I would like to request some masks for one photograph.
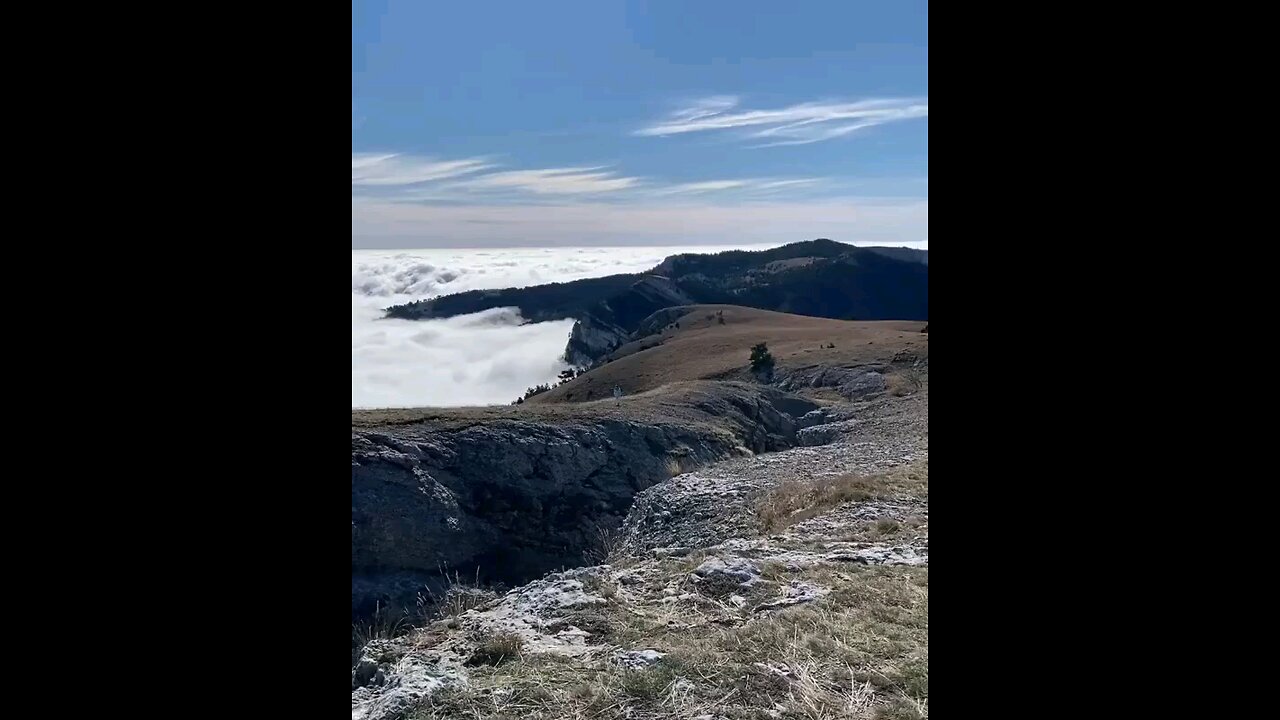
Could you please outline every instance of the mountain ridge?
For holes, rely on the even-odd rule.
[[[928,320],[928,252],[906,248],[859,247],[819,238],[761,251],[730,250],[712,254],[678,254],[667,257],[650,271],[519,288],[470,291],[387,308],[387,317],[412,320],[439,319],[501,307],[516,307],[530,323],[571,318],[576,321],[564,354],[567,362],[580,367],[590,366],[631,339],[641,320],[666,307],[699,304],[724,304],[841,320]]]

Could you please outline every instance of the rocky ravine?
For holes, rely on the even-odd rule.
[[[353,672],[352,720],[422,717],[570,716],[573,711],[600,717],[738,718],[763,716],[864,717],[889,710],[894,718],[927,716],[928,435],[927,390],[907,398],[886,397],[811,414],[802,424],[834,428],[824,444],[757,456],[737,456],[667,480],[639,494],[609,563],[552,574],[401,639],[370,643]],[[762,531],[761,498],[783,484],[923,466],[924,487],[887,484],[887,495],[844,503],[767,533]]]
[[[368,615],[376,605],[409,604],[420,590],[439,591],[445,573],[519,585],[554,569],[581,565],[604,529],[617,527],[636,494],[680,472],[728,458],[789,448],[797,442],[798,419],[817,405],[771,388],[733,383],[710,383],[692,386],[655,398],[636,396],[617,408],[607,401],[567,417],[547,417],[529,409],[490,419],[352,428],[352,618]]]

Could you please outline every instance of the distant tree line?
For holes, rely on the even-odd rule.
[[[541,384],[528,388],[522,397],[519,397],[510,404],[517,405],[523,404],[525,400],[549,391],[555,387],[561,386],[586,373],[588,371],[583,368],[570,368],[560,372],[558,380],[555,384]]]

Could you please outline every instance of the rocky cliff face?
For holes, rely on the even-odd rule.
[[[590,367],[597,359],[605,356],[614,349],[628,342],[630,334],[627,330],[610,323],[599,320],[592,315],[588,315],[574,323],[569,341],[566,347],[565,362],[577,367]]]
[[[558,567],[581,564],[602,528],[617,524],[638,492],[681,472],[727,457],[786,448],[795,444],[797,418],[814,409],[813,403],[767,388],[721,383],[680,397],[681,415],[665,417],[659,409],[632,420],[622,415],[491,420],[448,427],[422,424],[352,431],[352,525],[353,615],[366,614],[374,603],[405,599],[443,571],[471,576],[478,569],[483,578],[511,583],[525,582]]]
[[[587,367],[613,350],[634,338],[633,331],[645,319],[666,308],[691,304],[695,301],[668,278],[657,276],[645,276],[626,291],[599,303],[575,323],[566,351],[566,361],[573,365]]]

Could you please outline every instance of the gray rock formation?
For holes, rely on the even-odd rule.
[[[784,377],[777,378],[777,386],[785,390],[794,392],[806,388],[832,388],[849,400],[858,400],[873,396],[886,390],[887,384],[885,377],[886,367],[880,366],[840,367],[814,366],[787,371]]]
[[[375,602],[409,602],[417,586],[429,586],[437,573],[457,571],[470,580],[478,567],[482,579],[518,584],[557,568],[582,564],[585,554],[599,540],[599,528],[618,524],[636,494],[678,472],[738,455],[784,449],[795,445],[796,417],[814,409],[814,404],[771,389],[723,382],[680,398],[681,415],[664,417],[658,412],[644,420],[582,415],[553,419],[502,419],[445,427],[428,423],[352,431],[352,569],[353,615],[366,614]]]
[[[744,559],[733,557],[724,558],[713,557],[706,560],[693,571],[691,578],[694,582],[708,582],[734,586],[740,588],[747,588],[761,581],[761,570],[756,564]]]
[[[644,649],[640,650],[620,651],[615,652],[614,659],[619,665],[632,669],[643,668],[658,662],[665,657],[665,653],[660,652],[652,649]]]
[[[825,445],[831,443],[839,437],[841,429],[838,425],[828,424],[805,428],[800,431],[797,436],[798,446],[807,447]]]
[[[655,313],[669,307],[693,304],[694,300],[667,278],[658,276],[646,276],[632,285],[628,291],[598,304],[575,323],[566,350],[566,361],[573,365],[588,366],[635,337],[630,330]]]
[[[598,566],[555,573],[510,592],[496,601],[463,613],[457,618],[458,632],[442,642],[426,649],[418,649],[411,638],[370,642],[352,672],[351,720],[397,720],[431,694],[445,688],[467,684],[467,666],[476,653],[475,639],[502,635],[518,637],[522,652],[571,656],[587,653],[586,633],[565,622],[574,612],[605,604],[607,600],[589,591],[585,585],[610,573],[610,566]]]
[[[591,314],[574,323],[566,349],[565,360],[568,364],[578,367],[590,367],[600,358],[626,343],[630,336],[626,330],[615,325],[599,319]]]
[[[927,455],[927,398],[902,399],[885,397],[856,406],[824,408],[821,415],[798,414],[807,423],[821,416],[840,427],[836,442],[819,446],[799,447],[759,457],[734,458],[694,472],[679,475],[637,495],[622,529],[622,551],[637,554],[667,548],[706,548],[734,537],[751,534],[755,528],[753,504],[760,496],[787,479],[812,478],[844,472],[870,474]]]

